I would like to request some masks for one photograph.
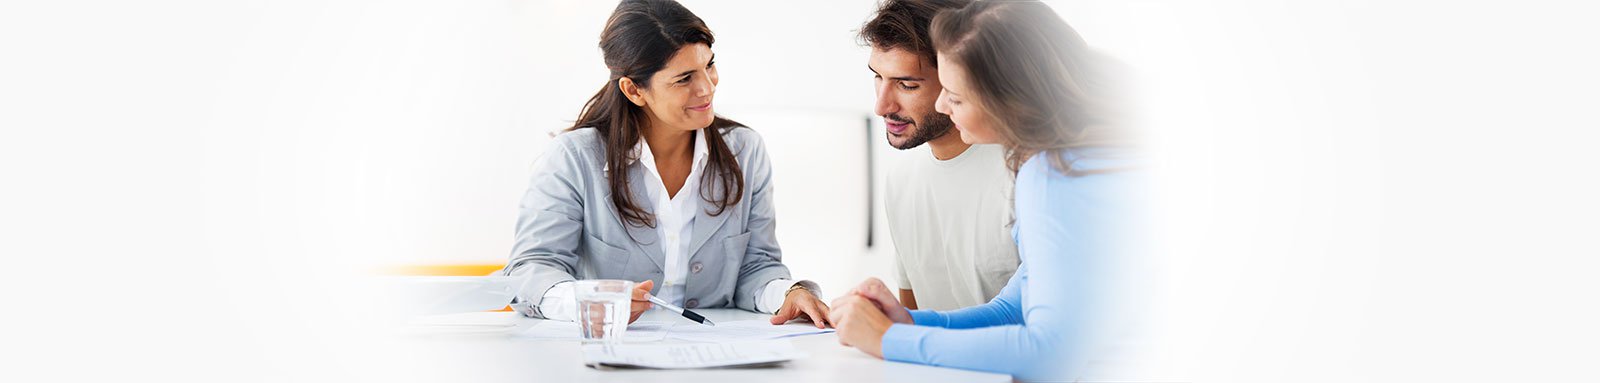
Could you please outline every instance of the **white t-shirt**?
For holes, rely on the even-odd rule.
[[[1003,148],[996,145],[973,145],[957,157],[943,161],[937,160],[926,145],[908,151],[907,156],[888,169],[885,200],[889,229],[897,252],[896,267],[899,274],[899,288],[913,290],[919,309],[950,310],[985,303],[997,295],[1017,269],[1020,263],[1015,243],[1011,235],[1013,175],[1005,168]]]

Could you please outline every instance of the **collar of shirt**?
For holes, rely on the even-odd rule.
[[[653,172],[659,173],[656,168],[653,153],[649,148],[646,140],[641,137],[631,151],[627,165],[632,165],[635,161],[640,161]],[[703,128],[692,133],[694,135],[692,160],[693,162],[691,174],[703,167],[708,157],[708,149]]]
[[[646,141],[641,137],[634,147],[630,151],[630,155],[626,157],[627,161],[625,165],[631,165],[642,160],[651,171],[656,172],[653,153],[649,150]],[[698,170],[704,166],[708,158],[708,149],[703,132],[707,128],[703,128],[694,132],[695,137],[693,149],[693,159],[694,163],[691,172]],[[608,163],[603,166],[603,171],[610,173],[610,164]]]

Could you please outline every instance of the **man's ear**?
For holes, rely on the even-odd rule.
[[[646,101],[636,83],[630,78],[626,77],[622,77],[618,82],[619,89],[631,102],[638,106],[643,107],[646,105]]]

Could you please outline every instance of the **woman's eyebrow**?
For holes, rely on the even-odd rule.
[[[695,70],[691,69],[692,70],[687,70],[676,75],[671,78],[677,78],[685,76],[692,74]],[[709,66],[709,63],[714,62],[715,58],[714,54],[709,61],[708,59],[708,63],[707,66]]]

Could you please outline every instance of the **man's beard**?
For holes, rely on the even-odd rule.
[[[914,148],[934,139],[941,137],[950,131],[953,127],[953,121],[946,115],[936,112],[932,112],[915,122],[910,121],[896,114],[890,114],[883,117],[887,120],[898,122],[911,122],[915,129],[911,137],[901,145],[890,144],[897,149],[904,150]]]

